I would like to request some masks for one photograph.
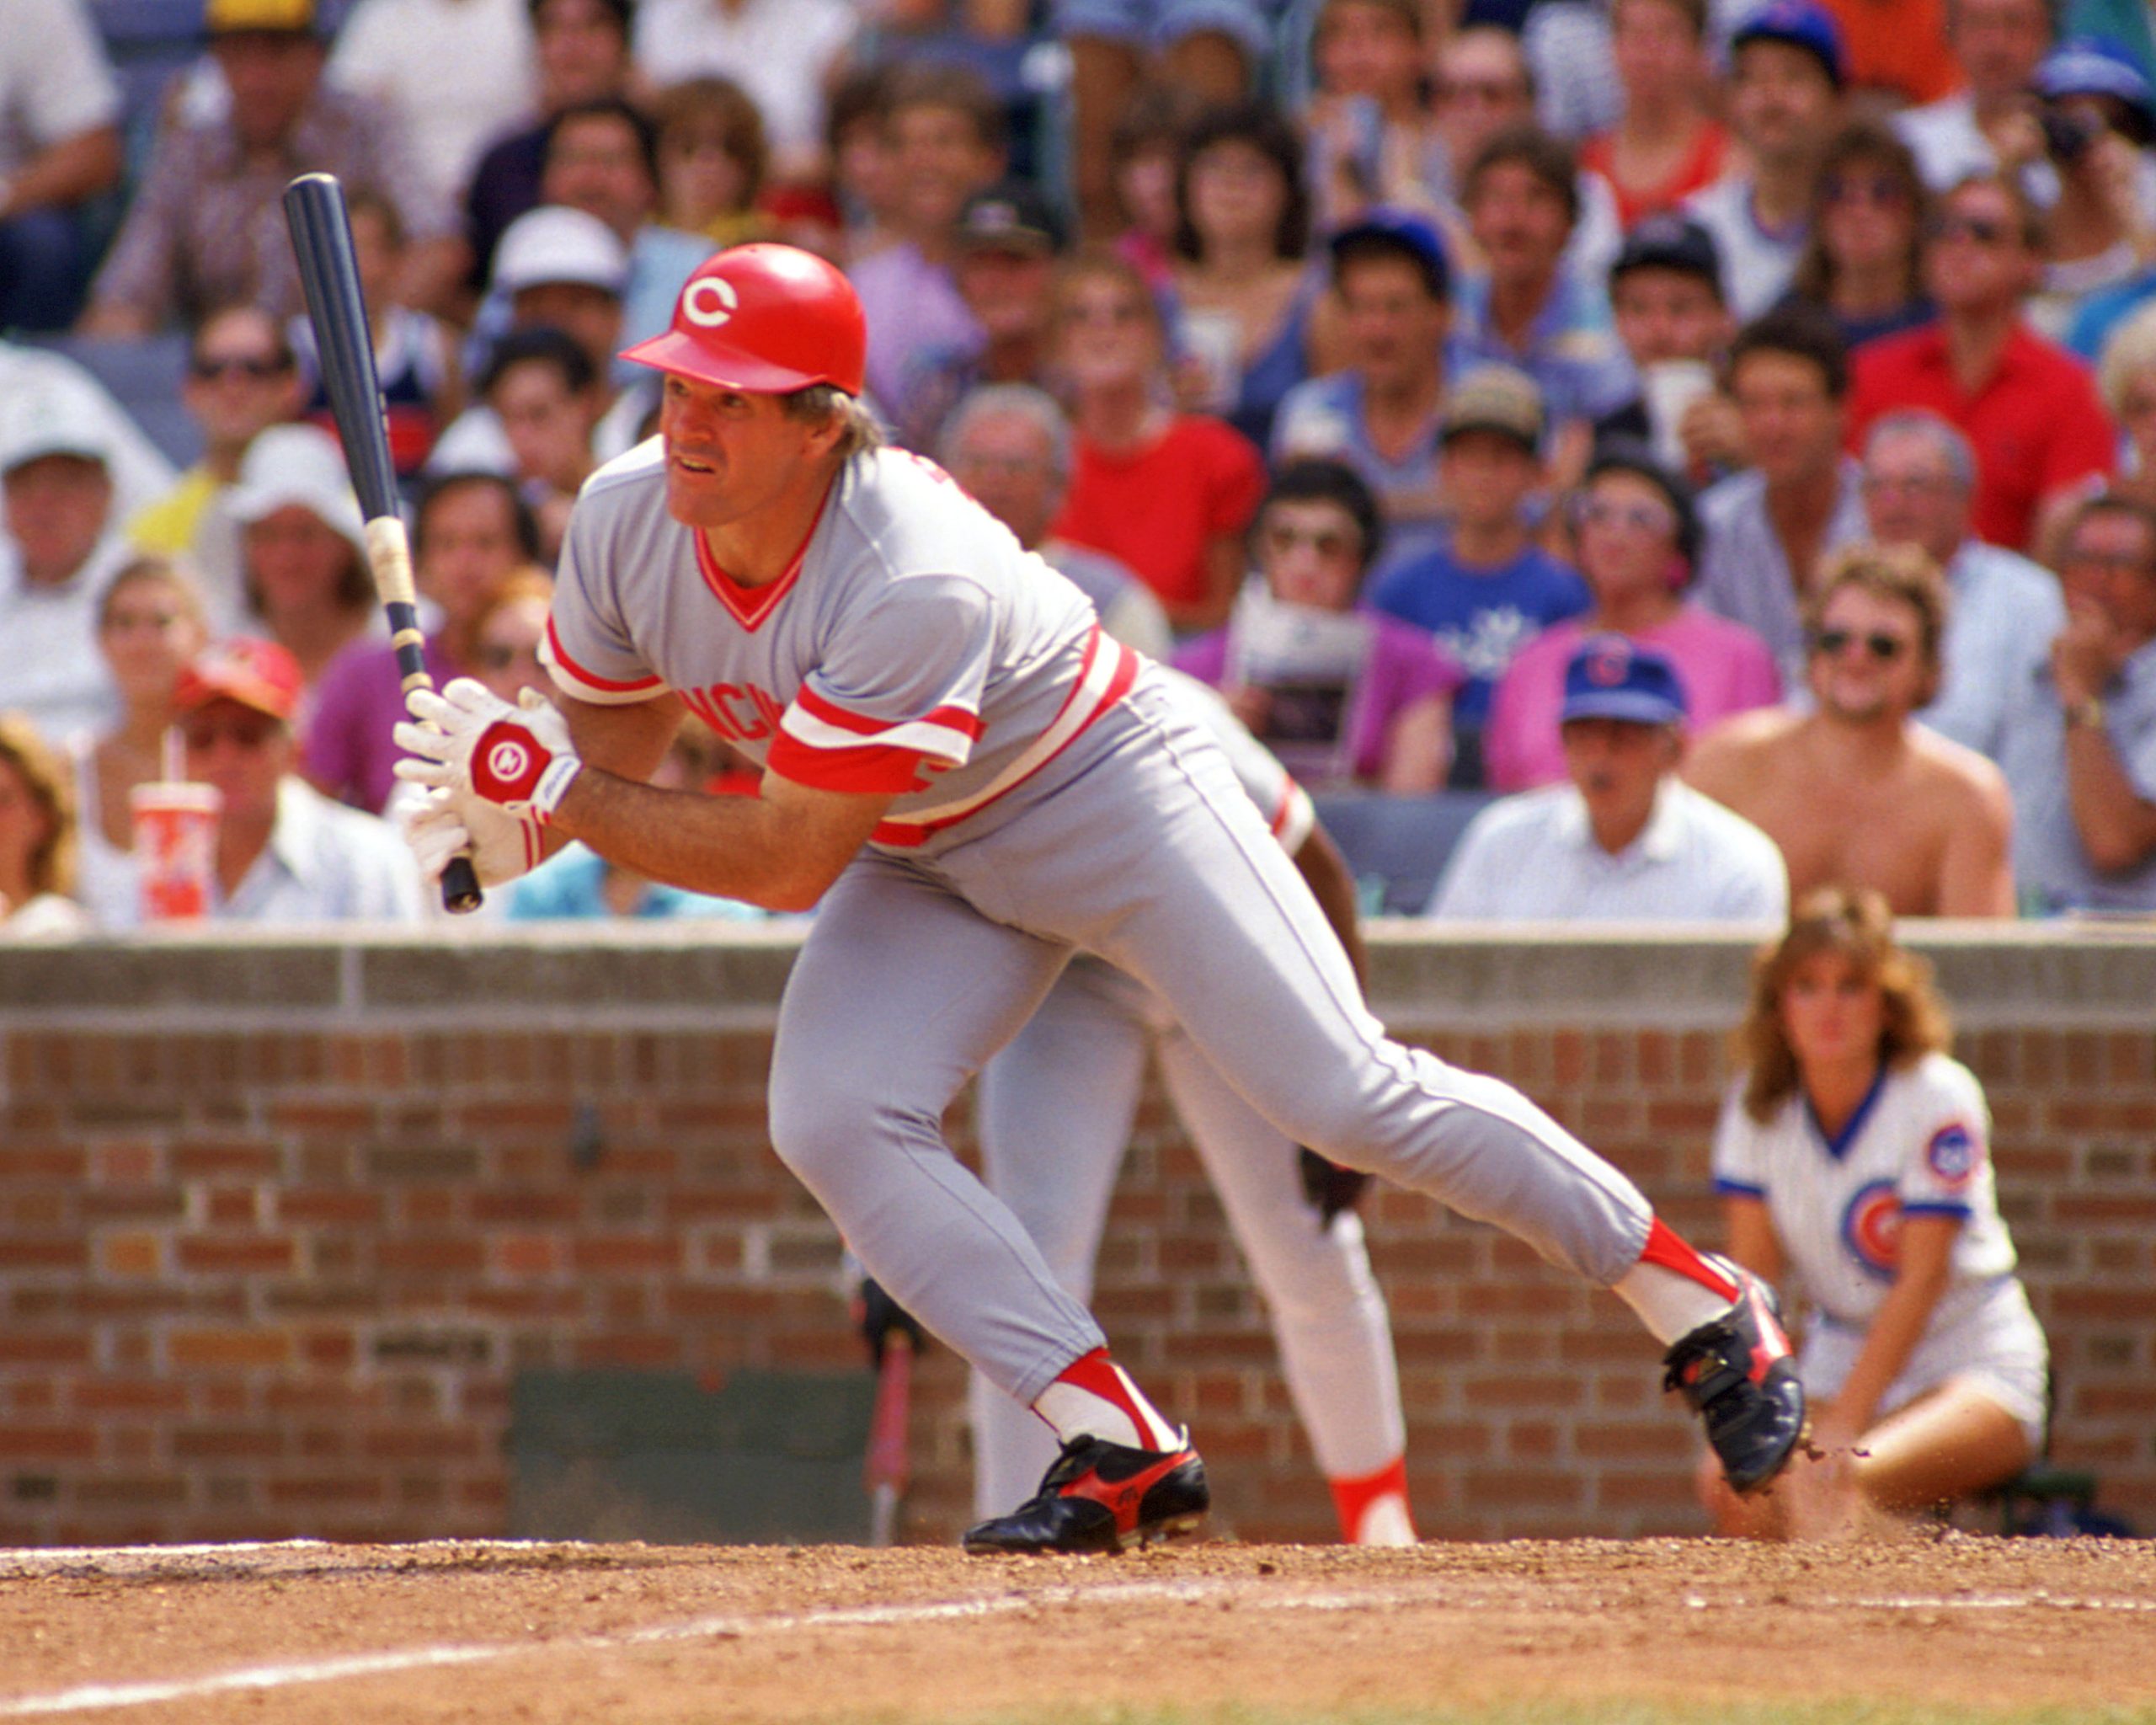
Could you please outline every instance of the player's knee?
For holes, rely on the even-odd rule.
[[[830,1177],[848,1160],[860,1156],[888,1127],[878,1118],[883,1110],[865,1089],[835,1075],[788,1075],[775,1072],[770,1089],[769,1124],[774,1149],[785,1165],[814,1192],[822,1188]]]

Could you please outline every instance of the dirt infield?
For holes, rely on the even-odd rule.
[[[1721,1707],[1766,1716],[1845,1701],[1892,1710],[1924,1703],[1973,1717],[2156,1718],[2156,1547],[2130,1542],[1945,1538],[1798,1551],[1687,1541],[1437,1545],[1399,1552],[1209,1543],[1105,1560],[970,1560],[946,1549],[698,1548],[459,1543],[395,1547],[317,1545],[0,1552],[0,1717],[175,1721],[729,1722],[1033,1720],[1472,1717],[1541,1705],[1576,1717]]]

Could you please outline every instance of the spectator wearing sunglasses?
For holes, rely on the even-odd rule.
[[[388,822],[324,798],[298,777],[292,720],[303,690],[300,666],[290,654],[272,642],[241,636],[197,659],[182,676],[173,700],[189,779],[211,784],[221,796],[210,914],[217,918],[291,926],[348,920],[414,923],[423,913],[419,876],[409,851]]]
[[[1566,666],[1590,636],[1614,633],[1664,654],[1674,666],[1693,729],[1780,700],[1782,686],[1770,652],[1753,632],[1702,609],[1686,596],[1699,557],[1700,534],[1690,491],[1639,446],[1618,442],[1604,445],[1591,466],[1572,510],[1576,560],[1593,601],[1588,612],[1548,627],[1513,659],[1496,687],[1483,736],[1487,782],[1495,789],[1516,790],[1557,782],[1567,774],[1560,723]]]
[[[1882,122],[1868,117],[1853,121],[1838,134],[1823,159],[1814,195],[1809,234],[1787,299],[1817,306],[1833,318],[1849,349],[1929,323],[1936,312],[1923,286],[1920,246],[1928,195],[1909,147]]]
[[[1700,738],[1684,770],[1688,782],[1761,828],[1782,848],[1794,900],[1827,884],[1878,890],[1897,916],[2012,916],[2016,908],[2009,851],[2014,815],[2003,776],[1988,760],[1925,728],[1913,717],[1936,694],[1947,603],[1945,584],[1933,560],[1913,545],[1886,547],[1852,545],[1831,558],[1806,607],[1808,712],[1789,707],[1741,715]]]
[[[2115,467],[2115,435],[2089,372],[2073,355],[2033,332],[2022,318],[2022,303],[2037,284],[2042,264],[2041,219],[2016,181],[1997,175],[1965,179],[1940,199],[1938,217],[1927,230],[1923,255],[1924,284],[1941,313],[1936,324],[1870,344],[1854,361],[1851,396],[1851,435],[1860,441],[1875,419],[1894,409],[1927,408],[1965,433],[1977,452],[1974,531],[1989,542],[2021,550],[2030,546],[2044,511]]]
[[[194,330],[180,399],[203,437],[203,455],[164,495],[133,515],[125,530],[134,548],[147,554],[184,558],[200,586],[214,627],[228,630],[243,614],[240,529],[228,506],[246,451],[261,432],[296,417],[305,400],[302,375],[282,324],[253,304],[228,304],[211,312]]]
[[[2058,564],[2068,619],[2037,661],[2009,690],[2000,760],[2015,802],[2015,862],[2029,909],[2156,911],[2156,513],[2143,503],[2106,495],[2084,502],[2068,525]]]

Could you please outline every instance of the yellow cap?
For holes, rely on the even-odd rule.
[[[205,29],[211,35],[253,31],[314,34],[317,25],[315,0],[207,0],[205,16]]]

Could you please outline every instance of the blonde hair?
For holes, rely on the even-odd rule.
[[[56,751],[43,739],[26,715],[13,711],[0,713],[0,761],[16,771],[33,803],[46,817],[47,833],[33,850],[29,859],[29,884],[32,896],[47,894],[72,895],[75,881],[76,817],[72,784]]]
[[[2098,382],[2104,403],[2114,418],[2123,418],[2125,399],[2135,377],[2156,366],[2156,302],[2143,305],[2117,326],[2105,343],[2099,366]]]
[[[101,632],[109,629],[116,597],[124,589],[138,585],[153,584],[165,586],[173,596],[183,615],[207,632],[208,620],[205,600],[196,579],[184,564],[173,558],[157,553],[146,553],[133,558],[113,576],[100,597],[97,614],[97,628]]]
[[[1845,958],[1862,980],[1881,991],[1884,1011],[1877,1057],[1888,1068],[1902,1068],[1950,1045],[1951,1032],[1947,1012],[1935,988],[1929,963],[1895,943],[1891,911],[1883,895],[1873,889],[1832,886],[1814,889],[1798,902],[1784,936],[1759,952],[1753,961],[1746,1016],[1732,1035],[1732,1057],[1745,1071],[1742,1106],[1752,1120],[1764,1124],[1801,1084],[1798,1059],[1787,1038],[1781,1012],[1782,998],[1796,970],[1814,957],[1829,953]]]
[[[1802,619],[1808,635],[1820,631],[1830,600],[1845,587],[1855,587],[1877,599],[1904,604],[1913,609],[1919,622],[1919,658],[1935,685],[1939,675],[1940,650],[1951,598],[1944,575],[1929,555],[1915,544],[1881,545],[1860,542],[1830,553],[1817,569],[1811,594],[1802,608]],[[1924,694],[1922,705],[1932,699],[1935,688]]]

